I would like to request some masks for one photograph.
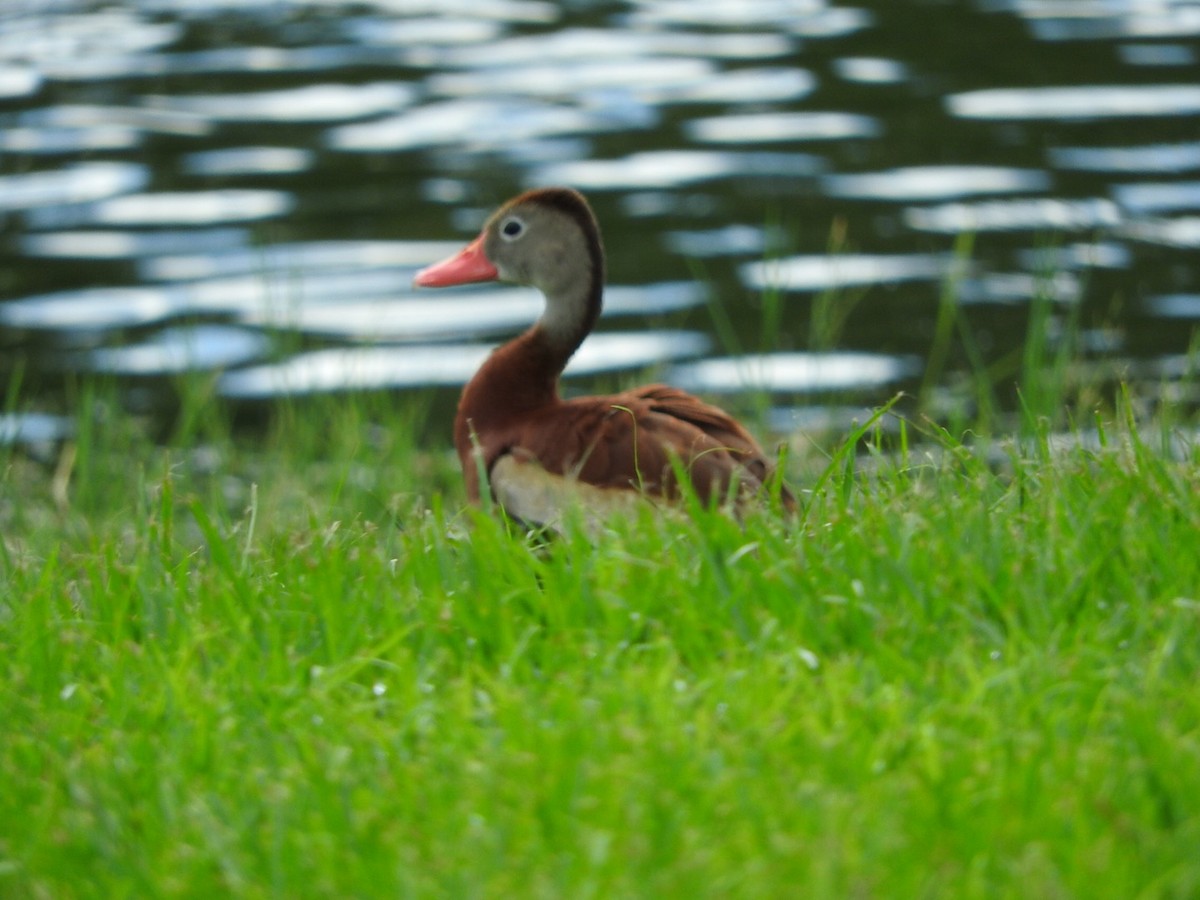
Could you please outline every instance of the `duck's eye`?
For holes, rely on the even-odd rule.
[[[500,234],[507,240],[514,240],[522,235],[525,227],[524,223],[518,218],[512,217],[503,222],[500,229]]]

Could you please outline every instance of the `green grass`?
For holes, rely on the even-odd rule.
[[[418,896],[491,897],[1194,897],[1200,894],[1200,558],[1199,455],[1174,460],[1128,425],[1106,423],[1103,450],[1051,454],[1044,440],[1007,448],[997,468],[943,434],[928,455],[905,430],[906,452],[837,453],[792,523],[764,513],[738,523],[714,514],[617,521],[595,545],[577,531],[542,544],[464,505],[452,454],[418,451],[403,412],[342,401],[284,412],[273,434],[255,443],[231,439],[224,422],[189,416],[185,444],[153,445],[132,422],[88,401],[67,491],[64,472],[4,450],[0,472],[0,897]]]

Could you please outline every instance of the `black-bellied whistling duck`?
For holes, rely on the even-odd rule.
[[[510,515],[530,523],[551,524],[559,519],[567,502],[582,503],[590,516],[645,495],[670,499],[678,495],[678,473],[683,473],[701,500],[715,503],[759,493],[773,476],[773,466],[753,437],[727,413],[680,390],[655,384],[610,395],[560,399],[557,382],[566,364],[594,326],[601,311],[606,266],[598,223],[585,198],[573,189],[551,188],[528,191],[508,202],[491,216],[480,235],[459,253],[416,274],[416,286],[439,287],[494,280],[536,286],[545,296],[545,312],[529,330],[495,350],[462,391],[453,434],[471,501],[481,498],[480,476],[486,476],[493,496]],[[795,500],[782,488],[781,501],[790,508]]]

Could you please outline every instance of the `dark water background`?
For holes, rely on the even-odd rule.
[[[998,409],[1015,409],[1032,323],[1051,351],[1064,340],[1101,383],[1129,379],[1148,397],[1190,389],[1200,301],[1200,3],[1163,0],[791,0],[679,0],[553,3],[536,0],[321,2],[7,0],[0,9],[0,379],[22,382],[14,412],[0,420],[0,440],[56,426],[34,414],[63,411],[68,386],[90,371],[121,379],[131,405],[170,411],[181,373],[211,373],[214,394],[259,416],[281,395],[379,387],[403,397],[453,396],[491,346],[538,314],[539,299],[519,288],[413,292],[412,273],[470,239],[491,207],[525,187],[564,182],[588,193],[605,229],[611,284],[606,317],[571,370],[571,391],[613,385],[640,371],[710,395],[766,391],[780,432],[811,423],[814,407],[840,422],[906,388],[937,417],[981,402],[972,376],[985,371]],[[950,296],[962,321],[938,338],[938,303]]]

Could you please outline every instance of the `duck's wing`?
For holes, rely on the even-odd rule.
[[[493,490],[506,508],[515,505],[543,507],[552,494],[559,504],[573,490],[569,484],[550,490],[546,475],[586,487],[579,500],[591,506],[605,498],[594,490],[677,498],[680,480],[686,480],[702,502],[721,502],[760,492],[772,477],[773,467],[751,435],[727,413],[680,390],[657,384],[609,396],[579,398],[531,415],[514,424],[503,440],[494,445],[487,463]],[[792,505],[791,494],[782,491],[784,505]]]

